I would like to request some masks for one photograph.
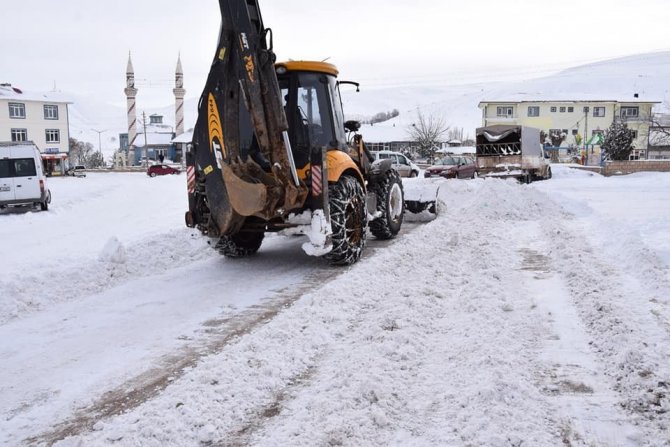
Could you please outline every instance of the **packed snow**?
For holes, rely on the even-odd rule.
[[[316,446],[669,446],[670,370],[670,173],[647,173],[608,178],[554,164],[554,179],[524,186],[512,180],[405,180],[409,192],[427,184],[438,194],[438,217],[431,221],[409,222],[391,243],[370,239],[364,257],[350,268],[335,268],[303,252],[304,237],[268,235],[257,256],[240,260],[221,258],[196,231],[185,228],[186,192],[183,175],[151,178],[138,174],[100,173],[81,178],[48,179],[54,197],[49,212],[0,212],[0,441],[1,445],[112,446]]]

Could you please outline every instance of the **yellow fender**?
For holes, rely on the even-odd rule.
[[[329,182],[336,183],[345,172],[350,170],[354,171],[361,185],[365,186],[364,178],[360,170],[350,157],[350,156],[343,152],[338,150],[327,151],[327,166],[328,180]]]

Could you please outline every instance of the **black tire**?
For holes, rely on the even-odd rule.
[[[329,185],[329,202],[332,233],[332,250],[323,257],[334,265],[349,265],[355,263],[361,256],[366,240],[365,228],[367,223],[367,217],[364,190],[360,183],[351,176],[344,175],[335,183]]]
[[[407,201],[406,203],[405,201],[406,208],[408,211],[414,214],[418,214],[422,212],[427,209],[430,205],[429,203],[416,201]]]
[[[552,177],[552,171],[550,167],[549,167],[547,171],[547,175],[546,179],[551,179]]]
[[[40,203],[40,207],[42,211],[48,211],[49,205],[49,204],[51,201],[51,194],[49,190],[47,190],[47,193],[45,198],[43,202]]]
[[[400,230],[403,221],[404,209],[404,199],[402,181],[396,170],[389,170],[382,181],[376,183],[370,186],[371,191],[375,193],[377,200],[377,207],[376,211],[382,214],[377,219],[373,220],[368,224],[371,232],[376,238],[384,240],[394,238]]]
[[[414,178],[418,176],[418,172],[416,171],[411,171],[410,176],[410,178]]]
[[[252,232],[242,231],[235,234],[222,236],[214,247],[221,254],[227,257],[234,258],[240,258],[249,256],[256,253],[259,249],[264,238],[264,232]]]

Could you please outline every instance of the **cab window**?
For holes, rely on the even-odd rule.
[[[22,159],[14,159],[15,177],[27,177],[36,175],[36,168],[34,160],[31,158],[26,158]]]
[[[10,171],[9,166],[10,168],[10,160],[4,159],[6,160],[0,160],[0,178],[6,178],[10,177]]]

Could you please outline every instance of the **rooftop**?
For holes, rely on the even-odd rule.
[[[23,101],[28,101],[47,102],[72,104],[71,100],[61,93],[57,92],[49,92],[45,93],[41,92],[27,92],[22,90],[7,83],[2,83],[0,86],[0,99]]]
[[[521,92],[514,94],[491,98],[487,100],[483,100],[478,104],[481,108],[483,104],[496,103],[592,103],[611,102],[622,103],[640,103],[659,104],[663,101],[661,101],[640,95],[636,98],[634,93],[627,95],[608,95],[586,94],[576,94],[571,92],[546,94],[538,92]]]

